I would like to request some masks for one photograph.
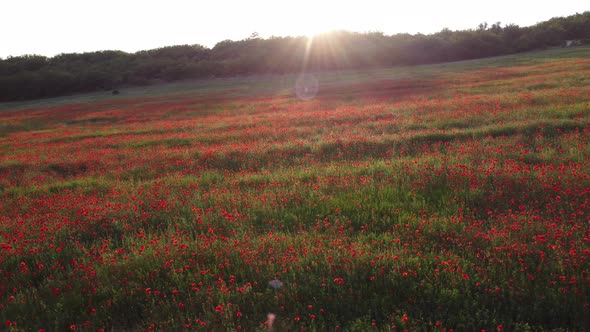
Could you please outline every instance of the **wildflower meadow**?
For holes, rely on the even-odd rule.
[[[344,73],[346,79],[330,81],[328,73],[316,73],[318,95],[303,99],[265,83],[264,77],[236,86],[199,93],[187,90],[149,95],[118,95],[101,100],[19,108],[8,105],[0,113],[0,331],[343,331],[590,331],[590,48],[568,56],[513,57],[442,65],[421,66],[400,74],[397,69]]]

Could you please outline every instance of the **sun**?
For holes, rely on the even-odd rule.
[[[314,10],[295,14],[299,18],[292,23],[296,23],[291,28],[299,30],[300,35],[303,35],[309,38],[313,38],[318,35],[331,31],[344,28],[347,24],[342,21],[342,17],[339,15],[325,15],[330,12],[329,8],[323,3],[320,2],[314,5]]]
[[[319,22],[321,23],[313,23],[309,24],[312,26],[307,26],[303,29],[302,34],[310,40],[312,40],[319,35],[324,34],[335,29],[334,27],[329,25],[324,22]]]

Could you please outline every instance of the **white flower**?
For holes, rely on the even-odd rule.
[[[276,318],[276,315],[273,313],[268,313],[267,316],[268,327],[268,331],[272,331],[272,329],[273,323]]]
[[[274,289],[278,289],[283,287],[283,282],[282,282],[275,278],[275,279],[270,281],[268,285]]]

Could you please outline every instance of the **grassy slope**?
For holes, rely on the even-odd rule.
[[[405,328],[437,329],[437,325],[460,330],[493,329],[525,330],[565,328],[579,330],[588,325],[588,195],[590,167],[589,131],[590,48],[559,50],[439,65],[321,74],[321,94],[313,101],[299,101],[286,94],[293,77],[245,78],[135,89],[120,97],[89,96],[43,101],[42,108],[14,112],[32,104],[4,105],[0,130],[0,230],[3,235],[0,262],[0,320],[17,323],[9,328],[64,330],[75,324],[77,329],[179,329],[261,329],[267,312],[277,312],[279,329],[333,330],[338,325],[350,330]],[[267,283],[276,277],[284,282],[283,288],[274,291]]]
[[[18,102],[0,103],[0,110],[19,110],[31,108],[52,107],[69,104],[103,102],[123,100],[134,98],[166,98],[171,95],[183,95],[200,96],[215,95],[231,91],[230,96],[235,97],[241,96],[245,97],[262,94],[267,95],[288,95],[292,93],[293,85],[297,75],[268,75],[218,79],[200,80],[141,87],[131,87],[123,90],[122,95],[111,95],[110,91],[91,93],[29,101]],[[453,72],[465,70],[473,70],[492,67],[504,67],[540,63],[548,60],[578,58],[587,58],[590,54],[590,47],[578,47],[565,49],[561,48],[481,59],[429,65],[373,69],[369,70],[350,70],[335,72],[328,72],[320,74],[322,86],[344,85],[354,83],[358,83],[405,78],[424,78],[449,71]]]

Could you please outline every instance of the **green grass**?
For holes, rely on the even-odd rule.
[[[136,98],[156,98],[160,101],[181,96],[200,97],[211,95],[222,98],[229,99],[239,97],[253,97],[272,94],[286,96],[292,93],[293,83],[297,77],[295,73],[285,75],[257,75],[245,77],[211,79],[161,84],[152,86],[132,87],[121,89],[121,95],[113,95],[108,91],[89,93],[31,101],[0,103],[0,110],[20,110],[29,108],[54,107],[70,104],[90,104],[98,102],[107,102],[111,103],[106,109],[110,107],[117,107],[117,101],[123,101]],[[321,88],[325,88],[354,83],[360,84],[384,80],[397,80],[411,78],[433,78],[438,77],[442,74],[452,72],[477,70],[493,67],[505,67],[536,64],[562,59],[585,58],[590,58],[590,46],[564,49],[560,48],[473,60],[460,61],[441,64],[358,70],[347,70],[319,73]]]
[[[586,249],[590,160],[587,66],[590,49],[553,50],[440,65],[321,73],[325,93],[310,101],[299,101],[282,91],[294,76],[251,77],[148,87],[152,92],[126,104],[124,95],[107,97],[113,104],[89,103],[70,107],[0,114],[16,124],[4,125],[0,151],[0,320],[17,323],[6,331],[64,331],[76,323],[76,330],[158,330],[218,330],[266,331],[264,321],[269,311],[278,314],[275,331],[332,331],[401,330],[497,330],[501,325],[506,331],[583,330],[588,326],[588,265]],[[284,286],[275,290],[267,284],[276,277]]]

